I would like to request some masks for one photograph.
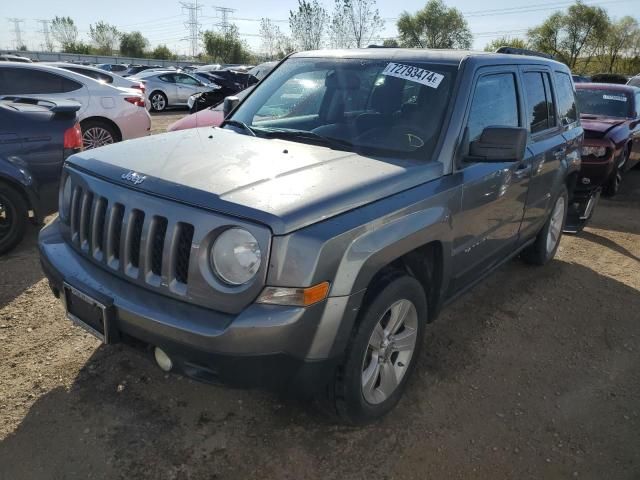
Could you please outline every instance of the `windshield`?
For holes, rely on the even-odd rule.
[[[417,62],[398,63],[385,60],[293,58],[288,60],[269,76],[235,112],[228,127],[241,133],[318,144],[335,148],[372,154],[428,159],[436,145],[449,101],[457,66]]]
[[[611,117],[626,118],[631,115],[631,105],[627,96],[624,92],[615,90],[593,89],[577,89],[576,94],[577,103],[582,114],[604,116]]]

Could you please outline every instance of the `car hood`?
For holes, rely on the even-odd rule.
[[[199,127],[212,126],[219,126],[224,119],[224,113],[220,110],[215,110],[207,108],[196,113],[184,117],[170,125],[167,129],[168,132]]]
[[[284,234],[442,176],[442,165],[438,162],[423,162],[374,158],[318,146],[274,139],[262,139],[222,129],[198,128],[137,139],[83,152],[69,158],[69,163],[83,170],[121,185],[197,206],[263,223],[269,226],[275,234]],[[131,170],[146,178],[141,183],[135,175],[128,174]]]
[[[609,117],[588,115],[589,116],[581,116],[581,123],[585,131],[585,136],[588,138],[600,138],[605,136],[609,131],[618,126],[625,123],[625,119]]]

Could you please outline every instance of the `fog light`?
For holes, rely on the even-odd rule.
[[[164,371],[169,372],[173,366],[172,361],[168,355],[164,351],[158,347],[155,347],[154,352],[155,359],[159,367]]]

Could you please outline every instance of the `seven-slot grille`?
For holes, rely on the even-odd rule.
[[[157,287],[163,285],[169,287],[173,293],[184,295],[189,281],[189,268],[194,229],[192,224],[181,222],[174,223],[170,229],[167,217],[156,215],[149,215],[142,209],[128,206],[96,194],[81,186],[76,185],[73,189],[69,219],[71,241],[85,255],[129,277]]]

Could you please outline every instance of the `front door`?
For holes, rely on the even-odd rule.
[[[454,219],[454,278],[451,294],[462,289],[478,278],[516,248],[525,206],[530,178],[531,166],[526,160],[519,162],[491,161],[475,162],[463,159],[458,174],[462,176],[463,191],[460,212]],[[470,110],[468,114],[462,149],[468,153],[468,144],[479,138],[485,127],[499,126],[522,127],[518,95],[516,72],[509,67],[503,67],[483,71],[477,76]]]

